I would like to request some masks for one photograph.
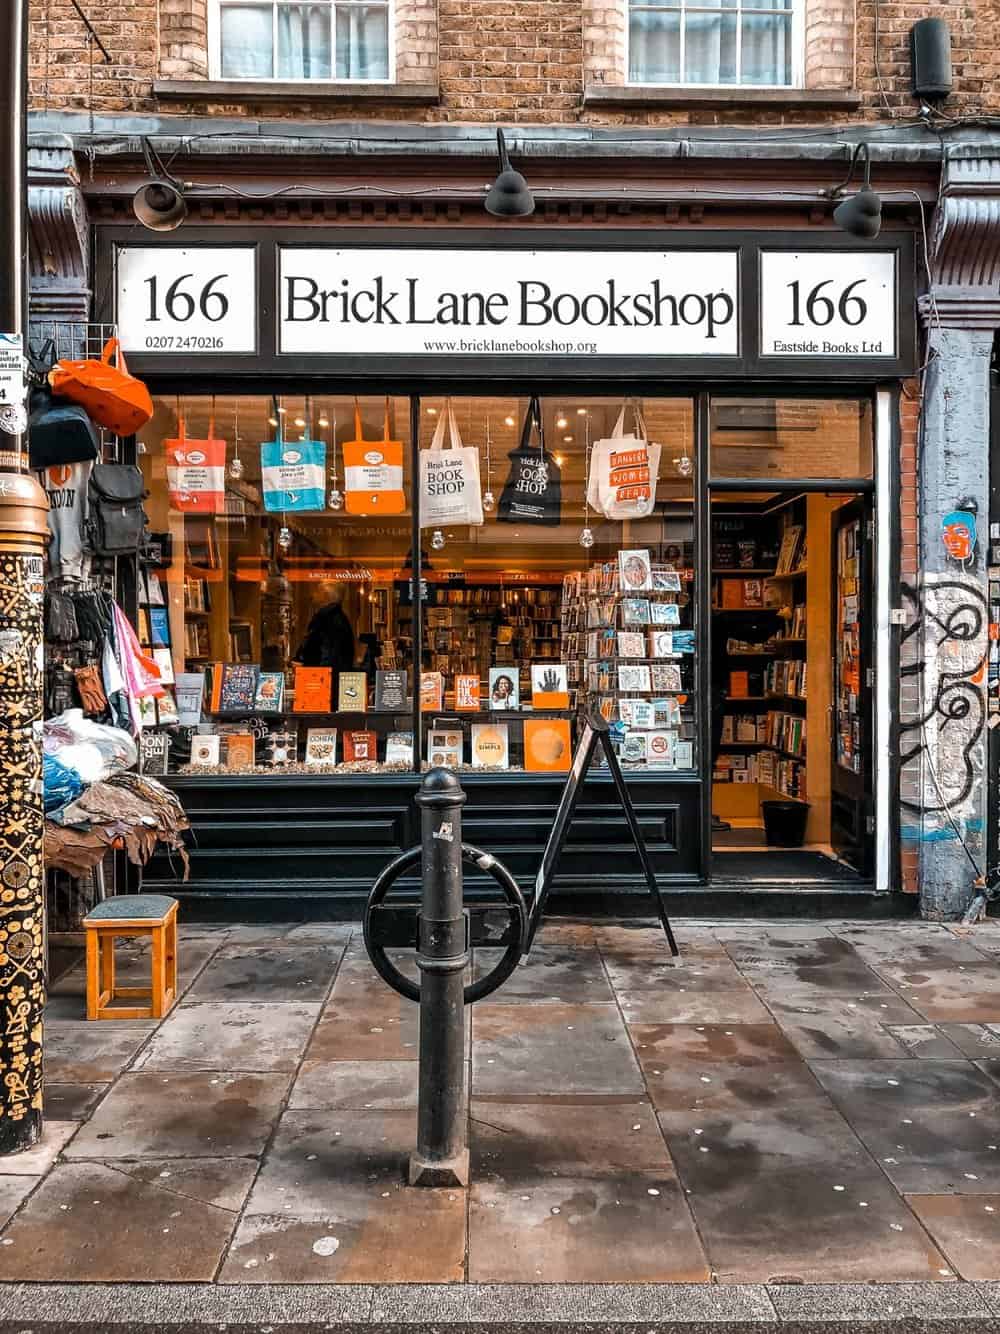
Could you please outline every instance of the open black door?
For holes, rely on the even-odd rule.
[[[831,843],[836,855],[863,876],[871,876],[873,864],[873,755],[871,643],[872,531],[870,498],[858,497],[833,514],[832,543],[833,684],[831,714]]]

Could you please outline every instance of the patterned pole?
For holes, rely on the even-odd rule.
[[[42,1019],[45,977],[42,756],[44,552],[48,538],[46,494],[32,477],[8,470],[18,457],[2,450],[0,460],[0,534],[0,1154],[15,1153],[35,1145],[42,1132]]]

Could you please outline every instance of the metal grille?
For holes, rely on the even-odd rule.
[[[55,359],[69,359],[100,358],[108,339],[117,338],[117,325],[113,323],[78,321],[45,321],[31,320],[29,340],[32,349],[39,354],[49,339],[53,342]]]

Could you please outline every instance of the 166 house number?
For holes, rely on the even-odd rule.
[[[239,353],[255,351],[257,338],[256,253],[252,247],[167,248],[168,247],[122,247],[118,254],[118,316],[120,341],[125,351],[163,353]]]
[[[151,325],[160,323],[164,319],[175,324],[187,324],[197,313],[210,324],[216,324],[225,318],[230,308],[229,297],[218,286],[231,276],[226,273],[216,274],[198,287],[192,273],[183,273],[172,281],[161,296],[161,280],[156,273],[143,280],[148,292],[147,322]],[[164,334],[146,334],[145,345],[150,349],[169,347],[198,350],[223,348],[223,340],[220,335]]]
[[[761,353],[765,356],[859,357],[891,357],[895,355],[895,280],[894,257],[889,251],[863,255],[841,253],[794,253],[764,252],[761,261]]]

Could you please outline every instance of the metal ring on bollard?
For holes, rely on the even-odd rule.
[[[492,875],[500,886],[507,901],[517,912],[520,928],[517,941],[507,946],[503,957],[489,973],[464,988],[464,1000],[467,1005],[484,998],[495,990],[513,973],[523,953],[528,923],[527,909],[520,889],[510,871],[492,855],[463,842],[462,847],[463,860]],[[420,986],[402,973],[389,959],[384,947],[373,943],[371,937],[371,914],[373,909],[382,903],[391,887],[402,874],[421,862],[422,848],[415,847],[397,857],[378,877],[369,894],[363,922],[364,942],[373,966],[387,984],[406,998],[416,1002],[420,1001]]]

